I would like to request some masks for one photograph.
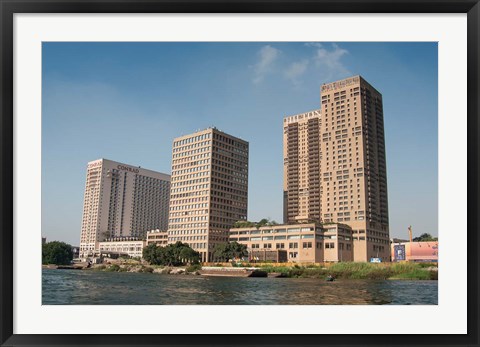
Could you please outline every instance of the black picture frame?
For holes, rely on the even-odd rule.
[[[4,346],[162,346],[230,345],[234,346],[299,345],[340,346],[388,345],[403,346],[479,346],[479,263],[478,212],[479,174],[478,170],[480,83],[479,56],[480,50],[479,31],[480,5],[478,0],[327,0],[147,0],[92,0],[76,1],[54,0],[32,0],[28,1],[0,0],[1,36],[1,71],[0,88],[2,97],[1,116],[1,157],[0,184],[1,198],[0,219],[1,225],[0,238],[1,246],[0,289],[1,303],[0,343]],[[13,16],[17,13],[467,13],[468,73],[468,107],[468,151],[468,275],[468,333],[464,335],[317,335],[313,334],[295,335],[168,335],[79,335],[18,335],[13,333],[13,200],[14,160],[13,149]]]

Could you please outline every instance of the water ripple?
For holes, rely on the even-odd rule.
[[[204,305],[370,305],[386,304],[401,305],[436,305],[438,301],[438,281],[422,281],[392,280],[381,281],[363,280],[339,280],[331,283],[320,279],[257,278],[206,277],[199,276],[169,275],[142,273],[115,273],[91,271],[44,269],[42,275],[42,302],[46,305],[93,305],[159,305],[168,304],[191,305],[195,304]]]

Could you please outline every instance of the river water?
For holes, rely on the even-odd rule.
[[[173,304],[194,305],[315,305],[357,304],[361,305],[374,304],[413,305],[436,305],[438,301],[438,281],[383,280],[338,280],[334,282],[327,282],[321,279],[210,277],[187,275],[169,275],[146,273],[126,273],[72,270],[60,270],[42,269],[42,301],[44,305],[152,305]]]

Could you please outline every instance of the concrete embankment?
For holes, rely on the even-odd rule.
[[[174,275],[199,275],[200,266],[175,267],[165,266],[138,264],[97,264],[86,270],[96,271],[113,272],[122,272],[145,273],[169,274]]]
[[[81,270],[87,267],[87,266],[86,262],[85,264],[81,264],[65,265],[58,265],[52,264],[42,265],[42,268],[48,269],[73,270]]]
[[[200,274],[206,276],[213,276],[234,277],[267,277],[268,273],[257,268],[247,268],[225,267],[203,267],[199,272]]]

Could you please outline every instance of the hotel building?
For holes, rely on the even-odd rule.
[[[269,251],[285,251],[287,254],[286,261],[290,262],[305,263],[337,262],[342,261],[353,261],[353,249],[352,232],[351,228],[346,225],[340,224],[330,224],[322,226],[316,223],[298,223],[300,224],[266,226],[258,228],[256,227],[234,228],[230,229],[230,234],[229,241],[246,245],[251,260],[255,260],[256,256]]]
[[[386,261],[390,259],[387,186],[382,95],[359,75],[321,86],[321,109],[284,118],[284,222],[315,221],[325,223],[345,223],[353,229],[354,251],[354,261],[367,261],[374,256]]]
[[[210,261],[213,247],[218,243],[224,243],[228,241],[228,232],[235,222],[247,219],[248,179],[248,158],[249,144],[245,141],[220,131],[215,128],[208,129],[174,139],[172,158],[172,174],[168,231],[168,243],[179,241],[186,243],[201,254],[202,261]]]
[[[80,257],[85,257],[99,249],[99,242],[111,238],[133,237],[144,238],[144,231],[154,229],[166,229],[168,222],[168,214],[170,183],[170,176],[165,174],[125,164],[104,159],[100,159],[88,163],[87,167],[82,224],[80,243]]]

